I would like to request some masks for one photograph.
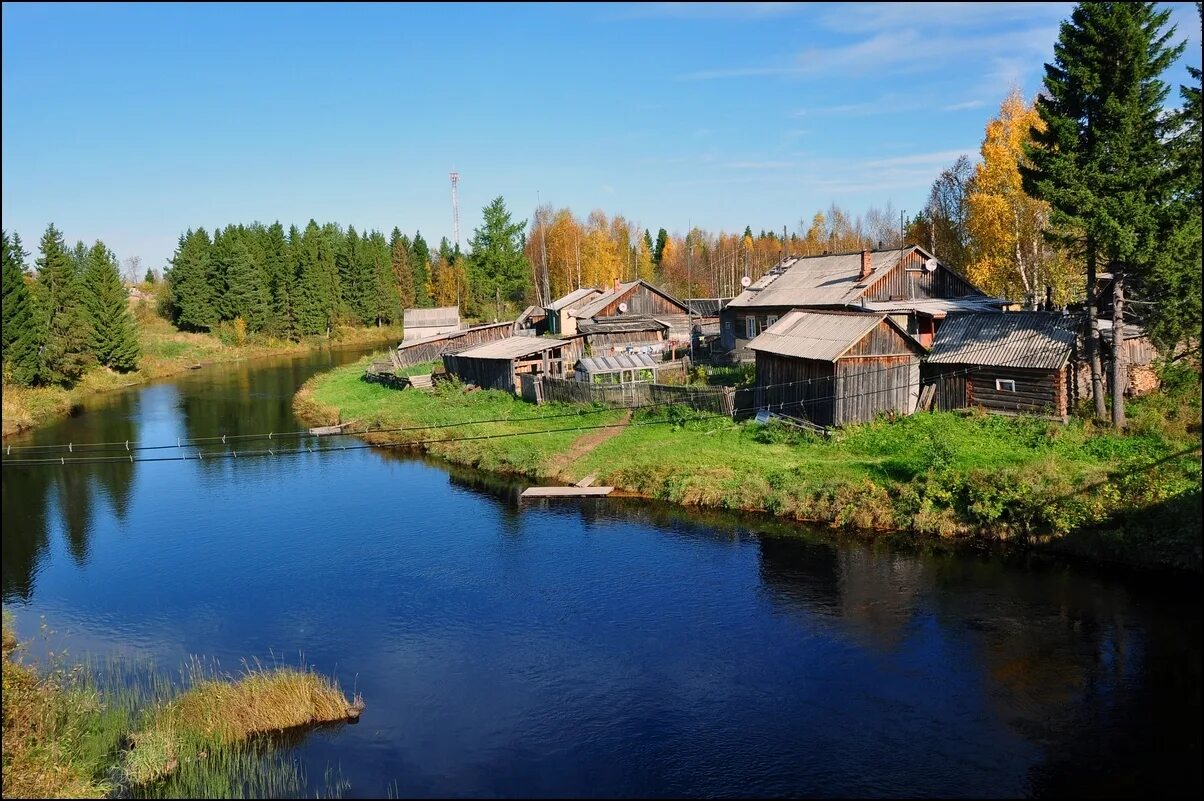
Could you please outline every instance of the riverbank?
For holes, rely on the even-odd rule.
[[[333,345],[373,344],[401,340],[402,332],[399,326],[376,328],[346,328],[340,331],[337,339],[314,337],[298,342],[260,338],[251,339],[240,345],[232,344],[213,334],[181,332],[156,314],[138,314],[138,328],[142,354],[137,371],[118,373],[103,367],[94,367],[73,388],[3,386],[2,436],[5,437],[67,417],[86,399],[100,393],[151,382],[184,372],[197,366],[269,356],[295,354]]]
[[[303,785],[292,766],[271,758],[270,749],[257,748],[256,737],[357,719],[364,705],[359,695],[349,702],[335,682],[303,668],[248,666],[239,678],[217,673],[194,661],[188,666],[184,688],[154,673],[103,682],[100,675],[119,673],[114,666],[75,665],[37,669],[18,658],[22,646],[11,632],[6,611],[3,632],[3,794],[5,798],[60,798],[145,797],[230,797],[230,786],[259,787],[267,798]]]
[[[1198,383],[1131,402],[1129,433],[1120,434],[1078,418],[1065,425],[1042,420],[978,414],[929,413],[847,428],[826,439],[771,424],[739,423],[674,407],[640,411],[624,424],[621,411],[550,404],[538,408],[499,391],[466,392],[455,382],[440,386],[433,394],[393,390],[361,380],[367,359],[312,378],[295,396],[294,412],[312,425],[359,419],[363,439],[378,444],[409,444],[457,464],[548,481],[573,482],[588,475],[628,493],[679,504],[772,514],[790,520],[823,523],[841,528],[947,537],[1009,540],[1102,560],[1151,567],[1200,571],[1200,395]],[[587,439],[608,428],[622,433],[592,444]]]

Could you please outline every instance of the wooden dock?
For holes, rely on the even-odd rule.
[[[608,495],[615,489],[611,487],[601,487],[553,486],[546,487],[530,487],[524,490],[521,495],[522,498],[544,497],[564,497],[568,498],[585,497],[603,497]]]

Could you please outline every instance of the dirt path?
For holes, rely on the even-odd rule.
[[[631,419],[633,413],[629,409],[614,427],[601,428],[584,434],[576,440],[567,452],[557,455],[548,466],[551,474],[563,480],[569,480],[562,473],[574,463],[608,440],[622,433]]]

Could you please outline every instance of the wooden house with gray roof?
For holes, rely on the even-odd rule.
[[[957,315],[949,318],[937,334],[924,365],[924,383],[935,387],[935,409],[948,410],[973,406],[996,412],[1042,414],[1064,417],[1069,414],[1075,395],[1072,361],[1076,348],[1076,335],[1072,319],[1061,314],[1048,312],[1008,312]]]
[[[826,427],[871,421],[878,413],[910,414],[915,410],[920,389],[920,359],[925,349],[887,314],[790,310],[750,342],[748,347],[756,356],[756,406]]]
[[[472,384],[485,389],[498,389],[517,393],[521,391],[520,375],[545,375],[560,378],[571,374],[581,354],[580,340],[524,336],[515,336],[483,344],[454,353],[447,353],[442,356],[446,371],[457,376],[466,384]]]
[[[930,344],[941,322],[950,314],[1002,310],[1008,302],[989,297],[969,280],[917,245],[903,248],[805,257],[787,257],[725,306],[721,313],[721,346],[735,359],[749,361],[754,357],[747,345],[790,310],[801,309],[862,311],[889,314],[894,321],[923,346]]]

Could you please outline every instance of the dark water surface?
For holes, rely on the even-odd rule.
[[[199,653],[234,671],[242,658],[304,660],[364,694],[368,707],[360,724],[310,735],[297,749],[317,790],[327,765],[340,767],[350,796],[409,795],[1020,795],[1190,793],[1200,791],[1201,623],[1199,587],[1017,556],[915,551],[882,544],[835,542],[823,534],[766,535],[764,523],[619,500],[518,503],[514,484],[372,450],[275,459],[3,469],[3,594],[22,638],[36,637],[43,618],[72,653],[148,657],[171,669]],[[209,367],[167,383],[100,397],[82,415],[10,444],[100,441],[174,443],[178,437],[297,430],[290,397],[306,377],[360,355],[347,351],[265,362]]]

